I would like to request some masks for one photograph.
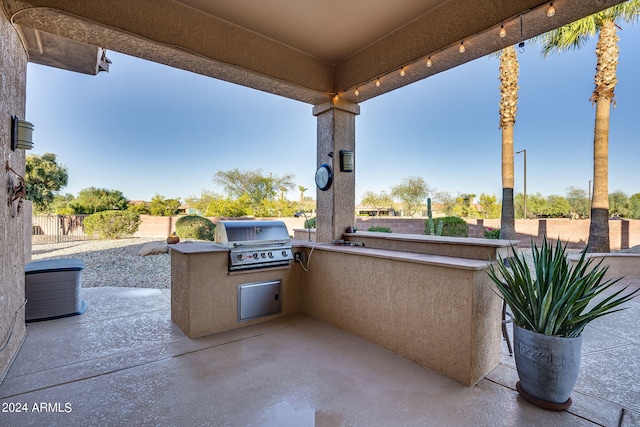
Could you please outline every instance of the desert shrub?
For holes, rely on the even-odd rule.
[[[189,215],[181,217],[177,220],[175,225],[177,234],[181,238],[190,238],[200,240],[208,240],[213,241],[215,237],[215,224],[209,219],[196,215]]]
[[[500,228],[496,228],[488,227],[484,229],[484,237],[488,239],[499,239],[500,235]]]
[[[90,236],[100,239],[117,239],[132,236],[138,229],[141,222],[140,215],[134,212],[123,210],[107,210],[92,214],[86,217],[83,221],[85,233]]]
[[[443,221],[442,236],[463,237],[468,237],[468,226],[466,222],[461,218],[453,216],[439,218],[437,219]]]
[[[316,217],[313,217],[305,221],[304,228],[308,228],[315,229],[316,227]]]
[[[369,227],[368,230],[370,232],[381,232],[392,233],[392,230],[388,227],[378,226],[374,226],[376,227]]]

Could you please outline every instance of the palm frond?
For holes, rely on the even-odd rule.
[[[597,13],[558,28],[531,39],[532,42],[541,45],[541,55],[546,58],[549,55],[555,53],[561,53],[568,50],[575,50],[583,47],[588,40],[599,32],[604,21],[612,21],[618,25],[623,22],[629,24],[634,24],[640,20],[640,0],[630,0],[614,6]]]

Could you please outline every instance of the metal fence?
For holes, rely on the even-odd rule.
[[[32,216],[32,244],[69,242],[70,241],[90,240],[90,236],[86,235],[84,231],[84,220],[87,215],[57,215],[52,214],[44,216]]]

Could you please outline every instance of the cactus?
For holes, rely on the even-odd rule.
[[[443,220],[438,221],[437,227],[434,223],[431,207],[431,198],[427,198],[427,211],[428,219],[426,222],[425,234],[441,236],[443,228]]]

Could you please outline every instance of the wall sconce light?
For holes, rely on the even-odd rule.
[[[14,152],[16,149],[31,150],[33,147],[33,134],[34,126],[32,123],[22,120],[18,119],[18,117],[14,115],[12,118],[11,148]]]
[[[340,150],[340,172],[353,172],[355,163],[354,156],[354,152],[349,150]]]

